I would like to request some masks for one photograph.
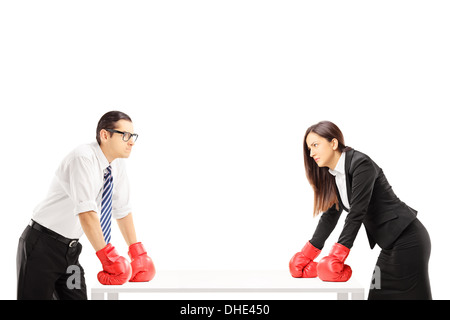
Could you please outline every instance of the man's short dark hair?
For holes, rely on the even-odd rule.
[[[96,139],[99,145],[101,144],[100,133],[101,129],[116,129],[116,122],[120,120],[126,120],[132,122],[131,118],[126,114],[122,112],[118,111],[110,111],[103,115],[100,119],[97,126],[96,135]],[[109,134],[112,136],[112,133]]]

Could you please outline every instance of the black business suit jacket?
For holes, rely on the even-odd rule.
[[[396,196],[386,178],[381,168],[366,155],[349,147],[350,151],[346,151],[345,168],[347,191],[350,209],[345,208],[348,212],[343,229],[337,242],[351,249],[362,223],[365,227],[371,249],[377,244],[383,249],[389,248],[402,232],[416,217],[417,211],[409,207]],[[317,248],[322,249],[326,240],[334,229],[344,208],[338,190],[336,185],[336,191],[339,202],[339,211],[335,205],[321,215],[318,224],[310,243]]]

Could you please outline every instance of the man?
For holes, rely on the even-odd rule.
[[[78,260],[82,247],[78,240],[84,232],[95,250],[103,268],[98,274],[99,282],[106,285],[119,285],[129,281],[149,281],[154,277],[155,271],[153,263],[141,243],[137,241],[129,200],[129,185],[123,158],[128,158],[138,136],[134,131],[132,122],[129,116],[119,111],[111,111],[102,116],[98,123],[95,142],[80,146],[67,155],[60,165],[56,172],[47,197],[35,209],[30,223],[20,237],[17,256],[17,270],[18,278],[17,299],[87,299],[84,271]],[[116,219],[120,230],[128,246],[131,263],[117,252],[110,242],[111,234],[111,217]],[[71,281],[74,272],[79,277],[78,281]]]

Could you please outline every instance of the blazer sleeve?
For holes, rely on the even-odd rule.
[[[342,211],[342,206],[339,206],[341,210],[337,210],[336,205],[334,205],[322,214],[312,238],[311,238],[310,242],[316,249],[322,250],[325,243],[331,233],[334,229],[339,219],[340,215]]]
[[[351,248],[367,212],[376,180],[378,175],[378,170],[376,166],[370,158],[364,157],[355,164],[352,175],[351,202],[351,206],[347,215],[343,229],[338,240],[338,243],[350,249]]]

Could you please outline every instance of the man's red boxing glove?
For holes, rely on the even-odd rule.
[[[155,275],[155,268],[151,258],[147,254],[145,249],[141,242],[138,242],[130,245],[128,253],[131,259],[132,274],[130,282],[147,282],[153,279]]]
[[[317,276],[317,272],[316,270],[317,266],[317,262],[312,261],[320,254],[321,250],[316,248],[308,241],[301,251],[295,254],[290,261],[289,266],[290,272],[292,277],[299,278],[313,278]]]
[[[127,259],[119,255],[117,250],[110,244],[108,244],[102,249],[96,252],[97,257],[98,257],[102,264],[103,270],[98,273],[97,277],[100,283],[104,285],[122,285],[130,279],[131,275],[131,266]]]
[[[352,270],[349,266],[344,264],[347,257],[349,255],[350,249],[336,242],[332,248],[329,255],[325,257],[320,260],[317,266],[317,270],[319,278],[324,281],[339,282],[344,282],[350,279],[352,274]]]

